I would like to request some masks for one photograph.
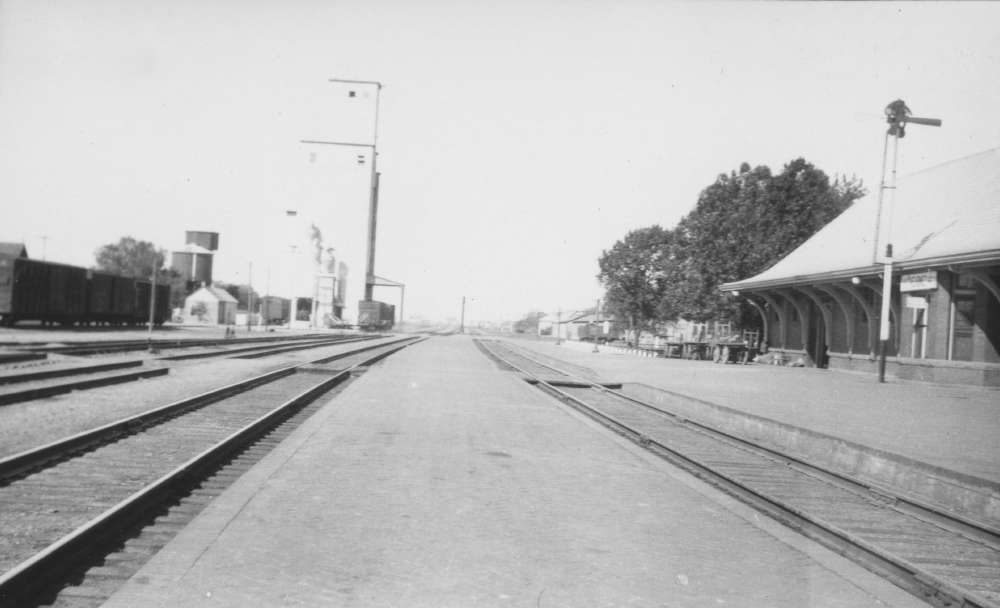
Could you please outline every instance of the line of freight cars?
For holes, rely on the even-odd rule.
[[[152,286],[150,281],[114,275],[74,266],[19,257],[0,256],[0,324],[10,326],[19,321],[28,320],[40,321],[44,324],[72,325],[77,324],[137,325],[148,322],[150,314],[150,295]],[[170,318],[170,285],[156,285],[154,321],[158,326]]]

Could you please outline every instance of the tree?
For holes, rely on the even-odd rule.
[[[252,292],[252,299],[255,306],[260,300],[260,296],[257,291],[248,285],[242,284],[232,284],[215,281],[212,286],[223,289],[237,300],[237,308],[241,310],[248,310],[250,302],[250,295]]]
[[[628,329],[632,341],[637,343],[639,331],[652,328],[659,315],[658,311],[665,287],[665,277],[662,260],[670,257],[672,234],[658,225],[631,231],[623,239],[616,242],[610,250],[605,250],[598,260],[600,271],[597,277],[605,288],[606,310]]]
[[[738,173],[724,174],[702,192],[694,210],[682,219],[678,227],[684,246],[681,258],[686,270],[678,289],[683,293],[678,303],[685,316],[693,320],[732,320],[739,326],[755,326],[760,323],[757,315],[746,303],[737,303],[717,289],[720,284],[746,278],[767,269],[800,245],[848,207],[865,192],[860,181],[837,178],[832,184],[826,174],[799,157],[785,165],[781,173],[775,176],[766,165],[751,169],[745,162]]]
[[[157,248],[152,242],[137,240],[130,236],[124,236],[116,243],[104,245],[95,251],[96,266],[98,270],[118,275],[149,279],[155,267],[162,274],[165,270],[163,266],[166,255],[166,250]]]
[[[744,162],[737,171],[721,175],[701,192],[695,208],[682,219],[674,230],[664,230],[658,226],[632,231],[601,256],[599,278],[605,287],[609,309],[632,330],[651,328],[657,322],[683,318],[694,321],[729,320],[741,327],[760,326],[759,316],[749,305],[719,291],[720,284],[750,277],[767,269],[793,250],[865,194],[863,184],[854,178],[837,177],[831,182],[827,175],[799,157],[785,165],[781,173],[775,176],[767,166],[752,167]]]
[[[104,245],[95,251],[96,269],[107,273],[150,280],[154,268],[158,269],[156,279],[158,284],[169,284],[171,289],[171,308],[183,307],[186,294],[186,287],[180,274],[172,269],[163,268],[167,251],[156,247],[153,243],[136,239],[130,236],[124,236],[116,243]]]

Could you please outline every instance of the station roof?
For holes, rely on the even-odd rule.
[[[900,269],[926,269],[948,265],[992,263],[1000,260],[1000,147],[930,168],[897,180],[894,205],[890,203],[891,191],[886,189],[878,248],[874,243],[878,201],[878,188],[854,204],[804,243],[768,269],[756,276],[721,285],[723,291],[772,287],[846,279],[881,272],[886,241],[893,244],[895,266]],[[889,206],[893,207],[890,221]]]

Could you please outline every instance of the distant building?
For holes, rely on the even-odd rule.
[[[612,320],[606,315],[594,315],[594,309],[586,309],[584,310],[569,310],[553,313],[546,313],[538,319],[537,335],[556,337],[563,340],[593,340],[596,336],[607,340],[612,329]]]
[[[201,287],[185,299],[184,316],[184,323],[220,325],[227,325],[234,324],[236,319],[237,300],[226,291],[215,287]]]
[[[203,231],[186,231],[185,235],[185,243],[189,245],[195,245],[203,249],[213,252],[219,250],[219,235],[217,232]]]
[[[185,280],[188,293],[192,292],[200,286],[208,286],[212,284],[212,276],[214,252],[218,249],[219,237],[218,233],[199,231],[186,231],[186,246],[181,250],[172,252],[171,263],[171,268],[179,274]]]
[[[756,276],[723,285],[720,289],[747,298],[762,314],[767,342],[772,350],[805,360],[806,365],[876,372],[883,264],[886,236],[894,249],[887,373],[903,378],[1000,386],[1000,154],[999,148],[919,172],[898,181],[893,214],[883,213],[876,243],[877,191],[859,201],[774,266]],[[888,208],[888,190],[883,206]]]
[[[22,243],[0,242],[0,255],[8,257],[21,258],[27,258],[28,256],[27,250],[24,244]]]

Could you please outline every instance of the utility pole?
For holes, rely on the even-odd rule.
[[[883,276],[879,340],[878,382],[884,384],[888,343],[890,336],[890,312],[891,308],[893,260],[893,247],[891,241],[891,227],[894,208],[899,139],[905,136],[905,125],[909,123],[939,127],[942,123],[941,119],[912,117],[910,110],[900,98],[887,105],[884,110],[889,127],[886,133],[883,155],[882,172],[877,209],[873,263],[877,263],[878,242],[881,222],[883,195],[885,190],[891,190],[885,231],[886,235],[885,255],[883,262]],[[893,136],[893,155],[890,185],[885,185],[885,175],[889,136]]]
[[[377,170],[377,146],[380,93],[383,85],[377,81],[354,80],[330,78],[328,82],[374,86],[376,90],[375,110],[372,142],[368,144],[348,142],[320,141],[316,140],[301,140],[301,143],[367,148],[371,150],[371,170],[369,200],[367,257],[365,281],[364,302],[371,302],[373,298],[373,291],[376,281],[374,268],[375,262],[375,251],[377,227],[377,215],[380,174]],[[355,91],[351,90],[348,94],[351,98],[356,96]],[[359,158],[359,163],[363,161]]]
[[[159,265],[159,261],[154,250],[153,261],[154,259],[151,281],[149,319],[147,339],[147,352],[153,353],[152,339],[152,335],[155,318],[156,283],[157,273]]]
[[[555,328],[556,336],[556,345],[561,345],[562,342],[561,337],[561,307],[557,313],[557,323]]]
[[[265,294],[264,305],[261,306],[261,320],[263,324],[263,329],[265,333],[268,331],[268,319],[269,309],[272,304],[269,291],[270,277],[270,266],[268,266],[266,271]]]
[[[249,262],[248,277],[248,300],[247,323],[247,329],[248,333],[252,331],[253,303],[252,273],[252,261]]]
[[[461,315],[460,328],[460,334],[464,334],[465,310],[466,300],[466,296],[463,296],[462,299]]]
[[[597,329],[594,334],[593,339],[593,348],[592,353],[599,353],[597,334],[601,332],[602,330],[600,323],[600,299],[598,298],[595,303],[595,322]]]

